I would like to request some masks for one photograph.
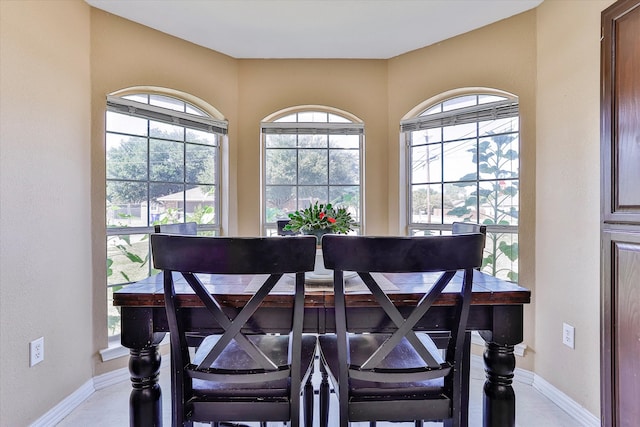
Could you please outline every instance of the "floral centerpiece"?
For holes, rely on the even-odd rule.
[[[284,230],[298,232],[305,234],[315,235],[319,244],[322,235],[330,233],[341,234],[346,234],[351,231],[356,223],[352,218],[350,213],[344,208],[335,208],[331,203],[323,204],[316,203],[302,210],[289,214],[289,222],[284,228]]]

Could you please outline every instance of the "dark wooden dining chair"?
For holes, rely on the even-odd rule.
[[[185,223],[163,224],[156,224],[154,227],[154,232],[159,233],[177,235],[197,235],[197,222],[187,222]]]
[[[466,222],[452,222],[452,234],[480,233],[484,235],[483,244],[483,248],[486,241],[486,225],[476,223]]]
[[[367,421],[374,425],[376,421],[414,421],[418,427],[424,420],[443,421],[448,426],[460,426],[467,418],[463,413],[469,410],[462,405],[462,379],[467,319],[469,311],[473,271],[482,262],[483,236],[479,233],[447,236],[402,237],[378,237],[331,235],[325,236],[322,245],[325,266],[334,271],[335,314],[336,334],[318,337],[321,361],[334,386],[339,404],[340,427],[346,427],[350,421]],[[409,313],[395,306],[392,297],[380,285],[372,273],[416,273],[435,274],[438,278]],[[433,315],[432,305],[452,279],[456,282],[448,290],[456,305],[455,316],[442,318],[442,332],[448,332],[451,337],[443,356],[429,334],[415,332],[416,325],[423,316]],[[348,309],[343,277],[344,271],[356,271],[386,316],[386,320],[358,318],[358,307]],[[321,413],[329,401],[326,387],[321,389]]]
[[[313,270],[315,258],[315,237],[303,236],[287,239],[277,238],[244,238],[181,236],[152,233],[151,240],[154,266],[163,271],[165,303],[170,334],[172,385],[172,426],[192,426],[192,422],[209,422],[216,426],[232,421],[247,422],[258,421],[265,427],[267,421],[290,421],[292,426],[299,426],[302,386],[311,372],[317,339],[314,335],[302,335],[304,301],[304,272]],[[275,285],[287,273],[294,275],[295,293],[291,298],[291,321],[287,330],[277,334],[268,334],[252,326],[252,318],[272,292]],[[222,307],[203,283],[202,278],[208,275],[255,275],[263,282],[246,303],[232,313]],[[194,346],[181,313],[181,299],[176,294],[176,281],[181,275],[203,306],[200,318],[209,318],[211,333]],[[305,396],[305,420],[313,411],[313,399]],[[283,295],[278,295],[276,303],[282,304]]]

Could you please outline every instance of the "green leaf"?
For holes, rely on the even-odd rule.
[[[500,242],[499,247],[498,245],[499,250],[507,256],[512,262],[516,260],[518,257],[518,243],[516,242],[510,245],[505,242]]]

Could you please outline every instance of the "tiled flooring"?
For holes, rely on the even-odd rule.
[[[96,392],[61,422],[58,427],[124,427],[128,426],[128,401],[131,388],[129,381],[125,381]],[[579,423],[548,399],[530,386],[515,381],[514,386],[516,397],[516,424],[520,427],[580,427]],[[470,398],[470,427],[482,426],[482,388],[484,381],[484,373],[478,364],[472,364]],[[170,381],[168,367],[162,367],[160,383],[163,391],[163,426],[170,426]],[[398,427],[413,426],[413,423],[378,423],[378,427]],[[334,411],[330,411],[330,426],[337,426],[337,415]],[[367,427],[369,423],[352,423],[350,427]],[[441,423],[426,423],[425,425],[434,426],[441,425]],[[337,406],[337,402],[332,401],[331,410]],[[315,411],[318,408],[316,395]]]

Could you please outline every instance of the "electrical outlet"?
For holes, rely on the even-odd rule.
[[[30,367],[31,367],[43,361],[44,359],[44,337],[39,338],[30,342],[29,346],[30,354]]]
[[[575,328],[567,323],[563,323],[563,336],[562,338],[563,344],[573,349],[575,348],[574,337],[575,332]]]

